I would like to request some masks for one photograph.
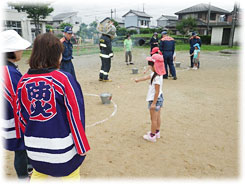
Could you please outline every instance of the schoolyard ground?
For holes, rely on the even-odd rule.
[[[133,48],[133,60],[136,65],[126,66],[124,59],[124,52],[116,52],[112,62],[112,66],[109,75],[113,82],[104,83],[97,81],[101,62],[98,54],[75,56],[73,62],[75,67],[77,78],[82,87],[85,99],[87,134],[91,149],[81,168],[81,179],[102,178],[182,178],[190,179],[194,178],[205,179],[236,179],[240,174],[240,146],[239,142],[240,130],[239,107],[240,89],[239,85],[240,79],[240,60],[238,54],[227,54],[205,51],[201,52],[201,68],[196,71],[189,69],[189,51],[177,51],[177,61],[181,62],[181,68],[176,68],[178,80],[164,80],[163,88],[164,96],[164,104],[161,115],[162,120],[161,133],[161,138],[155,143],[146,142],[142,137],[150,128],[150,118],[145,99],[148,88],[148,82],[135,83],[134,79],[143,75],[144,66],[148,66],[145,59],[149,54],[149,48]],[[13,152],[4,151],[4,169],[6,178],[16,178],[13,162]],[[112,99],[115,104],[103,105],[97,95],[104,92],[112,93]],[[21,72],[25,73],[29,67],[26,63],[27,57],[18,63]],[[132,68],[139,68],[139,74],[132,74]]]

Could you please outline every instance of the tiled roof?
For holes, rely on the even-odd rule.
[[[176,20],[177,22],[178,18],[175,16],[162,15],[161,17],[156,20],[159,20],[163,17],[167,18],[169,20]]]
[[[187,8],[175,13],[176,15],[189,13],[198,12],[207,12],[209,9],[209,4],[208,4],[200,3],[202,4],[195,5],[191,7]],[[210,8],[211,12],[214,12],[226,14],[230,14],[230,12],[226,10],[210,5]]]
[[[121,17],[125,17],[127,14],[132,13],[140,17],[144,17],[151,18],[153,17],[149,15],[144,12],[141,11],[131,10],[124,15]]]
[[[69,17],[73,16],[77,14],[77,12],[69,12],[67,13],[62,13],[55,16],[53,18],[54,21],[61,20],[63,20]]]

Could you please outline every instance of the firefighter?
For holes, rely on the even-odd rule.
[[[198,36],[197,36],[196,32],[192,32],[192,36],[189,41],[190,45],[190,56],[191,54],[190,59],[191,64],[190,67],[193,68],[193,53],[195,49],[194,45],[197,43],[198,43],[201,48],[201,38]],[[200,65],[200,62],[198,62],[198,69]]]
[[[176,72],[173,61],[173,56],[175,49],[175,42],[173,38],[169,36],[168,36],[166,31],[161,32],[162,36],[160,43],[160,49],[163,55],[165,66],[166,74],[162,77],[165,79],[169,78],[168,77],[168,70],[167,65],[169,65],[170,71],[172,75],[174,80],[177,80]]]
[[[107,82],[111,82],[112,80],[108,77],[111,66],[111,59],[113,56],[112,46],[111,42],[114,38],[116,35],[116,29],[112,22],[110,21],[104,24],[99,24],[99,27],[98,25],[97,29],[102,35],[100,38],[99,46],[100,48],[100,53],[101,63],[102,61],[101,69],[99,75],[99,81]]]
[[[60,69],[73,75],[73,76],[76,80],[75,70],[72,62],[73,56],[72,57],[73,48],[73,44],[71,43],[72,33],[73,35],[72,27],[68,26],[67,25],[64,29],[64,37],[60,39],[60,40],[64,47],[64,50],[62,54],[62,60],[60,65]]]

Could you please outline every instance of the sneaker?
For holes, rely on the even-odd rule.
[[[103,81],[103,79],[99,78],[99,81]]]
[[[156,138],[158,138],[159,140],[160,136],[160,130],[159,132],[155,134]],[[150,134],[151,132],[150,131],[146,134]]]
[[[174,78],[173,76],[173,80],[177,80],[177,79],[176,75]]]
[[[154,135],[156,135],[156,139],[157,137],[159,140],[160,136],[160,131]]]
[[[129,62],[126,62],[127,65],[129,65]]]
[[[151,138],[150,133],[148,133],[142,137],[144,138],[144,139],[151,142],[156,142],[156,135],[152,137]]]
[[[134,63],[130,62],[130,65],[134,65]]]
[[[108,80],[103,80],[103,82],[112,82],[112,80],[110,79],[106,79]]]

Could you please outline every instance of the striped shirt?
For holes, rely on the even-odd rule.
[[[3,66],[3,72],[4,76],[2,81],[1,79],[3,94],[4,110],[3,117],[1,117],[1,123],[2,129],[1,133],[4,144],[4,148],[10,151],[25,150],[24,142],[23,138],[19,139],[18,140],[16,134],[21,134],[21,131],[15,131],[20,129],[15,127],[18,127],[16,113],[16,93],[17,85],[22,76],[22,75],[18,70],[15,64],[8,61],[5,63],[7,64]],[[20,137],[20,135],[17,136]]]
[[[39,172],[53,176],[67,176],[78,168],[82,163],[85,157],[78,155],[91,150],[85,134],[85,110],[83,96],[81,88],[78,82],[69,73],[53,69],[44,69],[32,70],[30,69],[21,79],[18,85],[17,98],[17,113],[20,127],[24,133],[24,139],[28,156],[34,168]]]

